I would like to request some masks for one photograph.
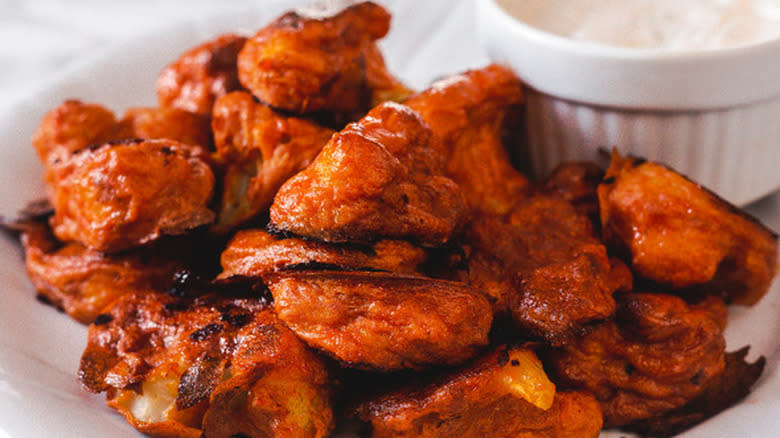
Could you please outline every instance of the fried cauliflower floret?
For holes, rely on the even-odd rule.
[[[752,387],[760,377],[766,364],[765,356],[759,357],[755,362],[750,363],[745,360],[749,347],[744,347],[737,351],[725,354],[725,371],[712,379],[695,399],[680,408],[667,412],[662,415],[633,423],[627,429],[643,436],[654,437],[669,437],[674,436],[708,419],[739,402],[749,394]]]
[[[33,136],[32,142],[44,166],[44,179],[51,193],[51,186],[56,183],[56,177],[52,168],[84,149],[109,142],[132,139],[167,139],[179,141],[186,144],[200,145],[207,148],[212,144],[211,133],[208,119],[181,110],[149,108],[135,108],[128,110],[121,120],[118,120],[112,111],[100,105],[86,103],[76,100],[68,100],[45,115],[39,127]]]
[[[388,73],[375,42],[389,31],[390,15],[383,7],[371,2],[361,2],[350,6],[332,16],[327,15],[330,11],[302,11],[288,12],[261,30],[247,41],[238,58],[238,71],[240,82],[261,101],[279,109],[301,114],[319,111],[352,112],[363,112],[384,98],[403,98],[409,91]]]
[[[255,102],[250,94],[243,92],[234,92],[218,99],[214,107],[212,122],[217,153],[224,171],[223,190],[220,209],[216,227],[218,232],[224,232],[267,211],[277,191],[285,181],[307,166],[332,136],[333,131],[307,120],[283,115],[263,104]]]
[[[107,392],[107,404],[118,411],[139,431],[158,437],[195,437],[226,438],[238,436],[257,437],[327,437],[334,425],[331,406],[332,390],[326,364],[283,325],[261,299],[242,299],[209,295],[193,299],[179,299],[163,294],[146,292],[125,295],[90,326],[88,344],[82,357],[79,372],[80,381],[92,392]]]
[[[612,294],[617,288],[630,288],[631,278],[630,272],[616,260],[611,262],[604,246],[596,237],[591,222],[566,201],[543,195],[536,195],[520,203],[505,217],[486,215],[476,218],[468,228],[465,241],[469,270],[464,277],[476,288],[493,297],[495,311],[500,314],[509,313],[516,325],[524,331],[554,344],[563,344],[585,324],[608,318],[616,310]]]
[[[211,170],[202,157],[204,153],[201,148],[166,140],[147,140],[109,143],[93,148],[83,150],[52,168],[54,176],[52,203],[56,211],[52,221],[54,233],[60,240],[78,242],[91,249],[106,252],[116,252],[151,242],[163,235],[176,235],[213,221],[214,215],[207,207],[212,195],[215,180]]]
[[[187,51],[181,57],[161,71],[156,83],[157,95],[160,108],[174,108],[206,116],[210,115],[215,101],[220,97],[230,92],[240,90],[241,86],[238,79],[237,64],[238,54],[246,41],[245,37],[232,34],[224,34]]]
[[[46,114],[32,138],[32,143],[38,154],[43,164],[47,167],[54,162],[65,159],[72,154],[94,144],[99,144],[117,139],[117,119],[112,111],[98,104],[85,103],[78,100],[68,100]]]
[[[371,246],[339,245],[293,238],[277,238],[262,230],[244,230],[237,232],[221,255],[222,272],[218,278],[227,279],[235,276],[242,277],[259,277],[263,275],[288,269],[301,269],[307,267],[331,267],[346,270],[378,270],[406,274],[420,273],[418,268],[426,261],[427,256],[424,250],[404,241],[381,240]]]
[[[385,273],[321,272],[282,273],[267,275],[264,279],[274,298],[274,306],[281,320],[308,344],[325,352],[342,362],[345,366],[386,371],[408,368],[418,369],[433,365],[455,364],[467,360],[486,344],[493,317],[486,297],[464,284],[426,278]]]
[[[356,410],[361,419],[371,424],[373,438],[448,438],[452,437],[469,438],[513,438],[518,437],[537,438],[578,438],[598,436],[602,423],[601,410],[592,396],[583,392],[556,392],[555,387],[548,379],[536,355],[530,350],[518,347],[500,348],[463,368],[438,377],[424,385],[413,385],[362,403]]]
[[[434,147],[430,129],[418,115],[407,107],[393,103],[384,103],[371,111],[362,119],[334,135],[311,165],[285,183],[275,197],[270,214],[272,227],[299,235],[331,242],[371,242],[382,238],[401,239],[413,239],[425,245],[435,246],[445,243],[464,221],[466,210],[465,201],[457,185],[450,179],[442,175],[442,162]]]
[[[623,296],[615,319],[596,328],[590,333],[551,353],[549,361],[558,382],[574,388],[587,390],[594,394],[601,404],[606,426],[620,426],[659,415],[684,405],[700,394],[711,379],[723,372],[725,342],[720,327],[707,311],[690,307],[678,297],[662,294],[630,293]]]
[[[139,108],[128,109],[118,124],[118,133],[114,136],[119,139],[165,139],[174,140],[185,144],[201,146],[207,149],[211,148],[212,138],[209,118],[204,116],[178,109],[166,108]]]
[[[749,305],[758,302],[768,289],[776,272],[778,247],[776,234],[755,220],[700,186],[660,164],[621,157],[615,152],[604,182],[598,189],[603,231],[606,240],[618,249],[627,252],[633,269],[637,274],[673,288],[689,288],[714,291],[723,291],[732,303]]]
[[[100,105],[87,103],[76,100],[68,100],[45,115],[39,127],[33,136],[32,142],[42,162],[47,168],[52,162],[66,160],[70,155],[88,147],[112,141],[127,139],[168,139],[187,144],[198,145],[208,148],[211,144],[211,131],[208,118],[178,109],[154,108],[132,108],[127,110],[122,119],[118,120],[112,111]]]
[[[517,200],[527,196],[531,188],[528,179],[513,168],[502,140],[502,130],[508,113],[523,102],[522,84],[512,71],[500,65],[491,65],[482,69],[470,71],[443,79],[434,84],[429,88],[404,103],[418,112],[431,128],[445,163],[445,174],[459,184],[472,208],[484,213],[501,214],[507,213]]]
[[[520,293],[511,295],[509,301],[509,309],[516,324],[550,340],[570,335],[579,327],[587,323],[608,317],[615,311],[615,305],[612,295],[616,286],[612,278],[613,266],[608,259],[605,246],[596,238],[589,220],[577,212],[569,203],[542,196],[535,196],[512,211],[509,220],[517,233],[518,241],[524,248],[525,261],[519,267],[517,278]]]
[[[164,290],[171,284],[174,273],[183,268],[184,264],[167,248],[147,248],[118,255],[107,255],[87,248],[77,243],[59,243],[52,235],[47,225],[31,223],[26,225],[20,239],[25,251],[25,259],[28,276],[39,294],[79,322],[87,324],[92,322],[104,308],[123,295],[137,290]]]

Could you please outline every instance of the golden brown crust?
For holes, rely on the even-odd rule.
[[[154,108],[130,108],[121,120],[117,120],[113,112],[101,105],[85,103],[77,100],[68,100],[45,115],[32,140],[34,146],[45,168],[44,178],[51,192],[58,179],[53,168],[82,150],[109,142],[122,140],[147,139],[169,139],[210,149],[212,142],[212,136],[208,118],[176,109]]]
[[[161,71],[156,83],[157,94],[160,107],[177,109],[207,116],[211,114],[212,107],[218,98],[230,92],[242,89],[238,79],[237,64],[238,54],[246,41],[245,37],[233,34],[224,34],[187,51],[177,60]]]
[[[763,355],[751,364],[744,359],[750,347],[744,347],[737,351],[726,354],[724,372],[713,378],[696,398],[684,406],[656,417],[635,423],[626,428],[645,437],[662,438],[675,436],[732,406],[748,395],[752,387],[762,374],[766,361]]]
[[[333,427],[330,379],[324,362],[312,352],[258,299],[239,299],[209,295],[194,299],[177,299],[167,295],[147,292],[125,295],[90,327],[88,345],[82,357],[79,373],[82,383],[90,390],[96,392],[107,391],[107,403],[125,416],[138,430],[158,436],[205,436],[225,438],[241,433],[251,436],[280,436],[325,437]]]
[[[48,167],[52,162],[64,159],[76,152],[94,144],[99,144],[118,139],[116,135],[116,118],[113,112],[101,105],[82,102],[78,100],[67,100],[46,114],[32,138],[32,143],[44,165]]]
[[[372,100],[366,70],[365,50],[375,55],[374,41],[384,36],[389,29],[390,15],[383,7],[371,2],[361,2],[350,6],[332,16],[307,16],[297,12],[288,12],[255,34],[245,45],[238,57],[238,72],[241,83],[260,100],[274,107],[300,114],[316,111],[357,112],[367,110]],[[378,84],[383,85],[378,74],[372,73],[371,77]],[[368,65],[378,65],[374,58]]]
[[[617,248],[626,251],[631,259],[632,268],[637,274],[676,289],[685,287],[714,291],[724,290],[731,303],[754,305],[766,293],[776,272],[777,256],[777,237],[770,230],[705,189],[662,165],[621,157],[615,152],[604,183],[598,188],[604,239]]]
[[[592,219],[599,226],[599,204],[597,190],[605,172],[596,163],[583,161],[564,162],[550,172],[542,186],[542,191],[552,196],[559,197],[571,203],[581,213]]]
[[[527,196],[530,190],[530,184],[526,177],[513,168],[502,140],[502,129],[508,112],[523,102],[522,83],[508,68],[497,65],[490,65],[482,69],[474,70],[452,76],[435,83],[428,89],[413,97],[405,103],[420,114],[431,128],[437,140],[435,144],[444,158],[446,175],[453,179],[462,189],[471,207],[483,213],[506,214],[517,201]]]
[[[224,170],[222,199],[216,229],[222,233],[267,211],[277,191],[285,181],[307,166],[332,136],[333,131],[307,120],[283,115],[260,103],[255,102],[250,94],[243,92],[234,92],[219,98],[214,106],[212,123],[216,148],[220,163]]]
[[[378,270],[406,274],[420,273],[418,269],[427,259],[425,251],[407,242],[401,241],[382,240],[370,246],[338,245],[294,238],[279,239],[262,230],[244,230],[236,233],[221,256],[222,272],[218,278],[225,279],[236,276],[243,277],[256,277],[290,268],[299,269],[309,266],[316,267],[331,267],[346,270]]]
[[[119,255],[107,255],[87,248],[77,243],[62,244],[54,239],[48,226],[41,224],[28,224],[20,237],[25,251],[25,258],[28,275],[39,294],[79,322],[87,324],[92,322],[107,306],[124,294],[140,290],[163,290],[171,284],[174,273],[184,267],[183,263],[165,255],[171,251],[160,252],[160,248],[144,249]]]
[[[125,139],[165,139],[174,140],[185,144],[201,146],[206,149],[211,149],[212,138],[209,118],[197,114],[174,108],[143,108],[139,107],[127,109],[122,119],[118,122],[116,138]]]
[[[525,251],[523,265],[518,272],[520,294],[510,296],[509,308],[515,323],[556,344],[587,323],[609,317],[614,311],[612,271],[605,248],[594,235],[589,220],[577,213],[570,204],[556,199],[538,196],[524,203],[510,214],[510,222],[521,237],[520,242]]]
[[[543,195],[537,195],[517,204],[507,217],[483,215],[474,220],[469,226],[465,240],[469,270],[467,274],[470,284],[494,298],[494,310],[500,314],[509,313],[517,326],[526,332],[555,344],[563,344],[585,324],[608,318],[614,311],[616,305],[611,295],[617,287],[630,287],[630,273],[615,262],[611,264],[605,248],[596,238],[590,221],[566,201]]]
[[[60,240],[78,242],[89,248],[104,252],[116,252],[148,243],[164,235],[176,235],[211,222],[215,215],[206,207],[211,198],[214,182],[212,171],[202,158],[204,151],[198,147],[167,140],[149,140],[111,143],[77,153],[53,168],[54,182],[52,201],[56,213],[52,220],[54,233]]]
[[[410,238],[427,245],[440,245],[447,241],[464,220],[466,211],[465,203],[457,185],[442,174],[440,157],[431,145],[432,139],[430,130],[417,114],[407,107],[392,103],[385,103],[371,110],[366,117],[335,134],[310,166],[286,182],[278,192],[271,208],[271,227],[299,235],[331,242],[369,242],[384,238],[401,239]]]
[[[551,388],[554,398],[551,405],[545,410],[535,406],[519,396],[507,382],[523,382],[535,379],[527,374],[528,370],[520,368],[523,364],[514,358],[520,352],[533,353],[526,350],[500,348],[470,365],[442,376],[424,386],[409,386],[362,403],[356,410],[360,418],[372,424],[372,438],[439,438],[459,437],[466,438],[490,437],[497,438],[527,437],[532,438],[577,438],[598,436],[602,423],[599,405],[591,396],[583,392],[557,393]],[[538,387],[534,391],[550,391]]]
[[[480,293],[461,283],[384,273],[324,272],[283,273],[267,275],[265,280],[274,298],[274,306],[279,316],[293,331],[310,345],[324,351],[340,360],[346,366],[387,371],[407,368],[420,369],[428,366],[460,363],[471,357],[487,344],[492,318],[488,301]]]
[[[708,382],[723,371],[725,342],[720,328],[706,311],[692,308],[679,298],[663,294],[629,293],[622,297],[616,320],[605,323],[586,335],[551,353],[549,362],[554,370],[553,374],[568,385],[592,392],[601,403],[606,426],[618,426],[653,417],[684,405],[702,392]]]

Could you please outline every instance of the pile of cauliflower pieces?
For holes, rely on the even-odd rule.
[[[340,11],[288,12],[249,37],[225,34],[190,50],[162,71],[157,82],[158,108],[131,108],[120,118],[103,106],[70,99],[46,115],[32,141],[44,167],[50,215],[17,222],[31,280],[40,297],[90,328],[78,375],[86,390],[106,394],[107,402],[141,432],[161,438],[327,437],[344,421],[360,424],[361,437],[597,437],[603,428],[621,428],[652,436],[669,436],[700,422],[742,399],[761,373],[765,361],[745,362],[746,349],[726,354],[723,333],[727,323],[727,304],[754,305],[768,291],[777,265],[777,234],[710,192],[663,165],[613,153],[608,170],[587,162],[564,163],[544,179],[532,182],[511,164],[508,149],[522,133],[523,85],[509,69],[497,64],[443,78],[421,92],[409,89],[389,72],[377,43],[389,30],[391,15],[378,4],[363,1]]]

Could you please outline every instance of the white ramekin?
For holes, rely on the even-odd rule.
[[[665,163],[738,205],[744,205],[780,188],[780,39],[743,47],[689,52],[619,48],[572,40],[536,29],[511,17],[492,0],[477,0],[477,26],[480,37],[492,60],[509,65],[529,87],[527,97],[528,151],[531,167],[536,176],[543,175],[564,160],[586,159],[603,162],[603,150],[615,147],[622,152]]]

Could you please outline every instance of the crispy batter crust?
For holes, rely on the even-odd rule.
[[[201,146],[206,149],[210,149],[212,144],[212,138],[209,118],[201,115],[174,108],[139,108],[129,108],[118,123],[116,138],[121,139],[165,139],[174,140],[185,144]]]
[[[233,34],[224,34],[187,51],[177,60],[161,71],[156,83],[157,94],[160,107],[177,109],[207,116],[211,114],[212,107],[218,98],[230,92],[242,89],[238,79],[237,62],[238,54],[246,41],[245,37]]]
[[[643,276],[676,289],[685,288],[712,291],[724,291],[731,302],[738,304],[756,304],[767,291],[776,272],[778,248],[777,236],[764,226],[707,190],[660,164],[621,157],[615,152],[604,183],[598,189],[604,239],[616,248],[628,253],[634,271]]]
[[[258,299],[241,299],[209,295],[194,299],[176,299],[168,295],[147,292],[125,295],[90,327],[88,344],[81,359],[79,378],[86,388],[94,392],[107,391],[107,403],[126,417],[131,424],[142,432],[161,437],[178,437],[205,436],[219,438],[235,436],[326,437],[333,426],[330,377],[324,362],[312,352]]]
[[[563,344],[586,324],[607,318],[613,314],[616,306],[611,294],[618,288],[630,288],[631,280],[630,272],[616,260],[610,262],[605,248],[594,234],[590,221],[567,202],[558,198],[542,195],[536,195],[518,204],[507,217],[484,215],[474,220],[469,226],[466,237],[469,270],[467,274],[469,283],[493,297],[495,311],[500,314],[509,313],[517,326],[528,333],[555,344]]]
[[[308,113],[318,111],[355,112],[368,110],[372,102],[409,94],[407,90],[387,72],[375,42],[389,31],[390,15],[383,7],[371,2],[361,2],[350,6],[332,16],[314,16],[299,12],[288,12],[255,34],[245,45],[238,56],[238,70],[241,83],[260,100],[274,107],[296,113]]]
[[[556,392],[552,404],[545,410],[535,406],[517,395],[507,381],[524,381],[523,375],[528,376],[529,370],[519,369],[523,364],[514,358],[522,349],[500,348],[470,365],[442,376],[425,386],[414,385],[375,398],[361,404],[356,410],[359,417],[371,424],[373,438],[400,438],[404,437],[447,438],[453,437],[472,438],[490,437],[497,438],[527,437],[532,438],[578,438],[598,436],[602,423],[599,405],[592,396],[584,392]]]
[[[54,233],[60,240],[78,242],[91,249],[106,252],[116,252],[148,243],[164,235],[176,235],[213,221],[214,213],[207,208],[214,185],[214,177],[210,168],[202,158],[204,152],[201,148],[167,140],[148,140],[110,143],[98,147],[83,150],[53,167],[54,183],[52,202],[56,212],[52,220]]]
[[[497,65],[490,65],[484,68],[454,75],[433,84],[430,88],[411,98],[405,104],[417,111],[431,128],[437,140],[434,144],[438,147],[445,164],[445,174],[458,183],[472,208],[484,213],[506,214],[518,200],[528,196],[530,185],[526,177],[513,168],[502,140],[502,130],[508,112],[523,102],[522,83],[508,68]]]
[[[749,347],[745,347],[737,351],[726,354],[724,372],[712,379],[697,397],[682,407],[653,418],[632,424],[628,429],[647,437],[670,437],[678,434],[706,420],[737,403],[749,394],[751,388],[759,378],[767,361],[763,356],[751,364],[745,360]]]
[[[478,292],[461,283],[384,273],[326,272],[285,273],[268,275],[265,280],[274,298],[274,306],[280,318],[299,336],[312,346],[322,350],[341,361],[346,366],[387,371],[407,368],[418,369],[434,365],[455,364],[467,360],[487,344],[492,317],[487,299]]]
[[[110,304],[123,295],[137,290],[163,290],[170,286],[174,273],[185,265],[174,257],[172,251],[159,248],[149,248],[117,255],[107,255],[87,248],[77,243],[62,244],[54,239],[48,226],[41,224],[27,224],[21,238],[25,253],[25,259],[28,275],[36,290],[50,302],[81,323],[90,324]]]
[[[99,144],[116,139],[116,127],[117,121],[113,112],[101,105],[82,102],[78,100],[67,100],[46,114],[32,138],[32,143],[42,162],[47,166],[56,161],[64,159],[73,153],[83,149],[92,144]]]
[[[558,378],[567,385],[592,392],[601,403],[606,426],[620,426],[652,417],[682,406],[699,395],[711,380],[723,372],[725,341],[718,323],[712,319],[707,311],[693,308],[677,297],[663,294],[629,293],[622,297],[615,321],[607,322],[568,345],[551,353],[549,362]]]
[[[288,269],[302,269],[308,266],[328,266],[346,270],[378,270],[406,274],[419,273],[418,268],[426,261],[427,256],[424,250],[404,241],[382,240],[370,246],[338,245],[294,238],[279,239],[262,230],[244,230],[236,233],[221,256],[221,260],[223,271],[218,278],[225,279],[236,276],[243,277],[259,277],[263,275]]]
[[[466,207],[463,196],[456,184],[442,174],[442,162],[434,147],[430,129],[415,112],[400,104],[385,103],[371,110],[366,117],[335,134],[310,166],[286,182],[278,192],[271,208],[271,227],[303,236],[331,242],[369,242],[385,238],[401,239],[410,238],[427,245],[439,245],[449,240],[465,219]]]

